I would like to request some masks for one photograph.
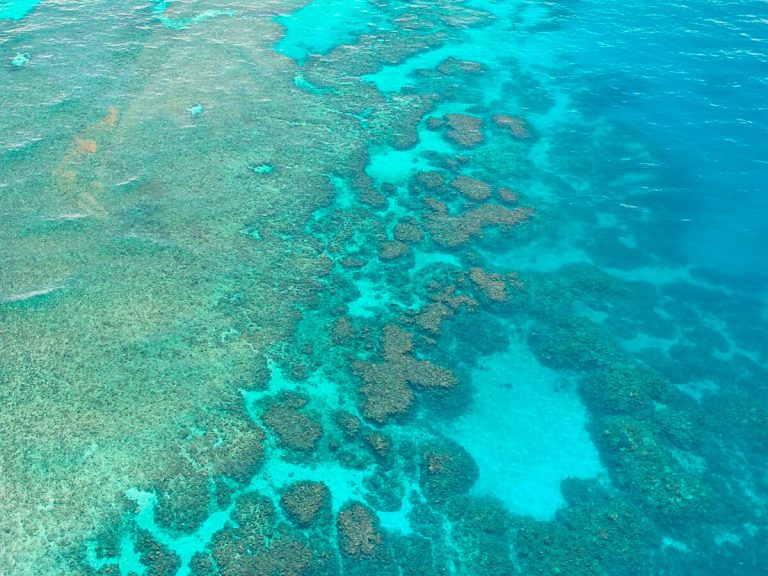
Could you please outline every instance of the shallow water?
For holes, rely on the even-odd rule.
[[[768,426],[768,167],[761,153],[768,129],[765,3],[697,0],[689,4],[495,2],[301,1],[21,2],[0,0],[0,223],[0,573],[6,575],[467,574],[763,574],[767,572]]]

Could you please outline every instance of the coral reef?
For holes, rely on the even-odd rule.
[[[660,538],[650,523],[644,520],[639,510],[613,494],[605,493],[603,489],[591,483],[575,480],[569,480],[564,483],[564,492],[570,503],[569,507],[558,513],[557,520],[550,522],[518,521],[516,526],[515,549],[518,562],[526,575],[572,574],[576,576],[599,574],[621,576],[631,574],[647,574],[646,569]]]
[[[280,500],[280,504],[286,515],[298,526],[308,526],[319,521],[320,517],[330,512],[330,492],[327,486],[322,482],[302,481],[290,485]]]
[[[348,556],[371,556],[378,553],[383,544],[383,535],[379,527],[378,519],[372,510],[360,503],[350,502],[343,507],[339,513],[337,522],[341,551]]]
[[[491,187],[486,183],[478,179],[467,176],[458,176],[451,182],[451,186],[460,192],[465,198],[476,201],[481,201],[490,197],[491,193]]]
[[[445,135],[447,139],[459,146],[465,148],[472,148],[482,143],[485,139],[482,128],[484,123],[481,118],[465,114],[448,114],[444,116],[448,129]]]
[[[491,118],[495,125],[507,129],[515,138],[524,139],[530,136],[529,130],[524,119],[505,114],[496,114]]]
[[[424,236],[423,232],[417,221],[411,217],[398,223],[393,230],[393,234],[396,240],[406,243],[417,243],[421,242]]]
[[[359,418],[352,414],[345,411],[340,411],[335,414],[335,420],[343,432],[345,439],[351,439],[356,437],[361,428],[362,424]]]
[[[469,74],[480,74],[486,72],[486,67],[482,64],[478,62],[467,60],[461,60],[451,57],[449,57],[442,62],[437,66],[437,70],[442,74],[446,75]]]
[[[209,514],[210,495],[209,490],[209,477],[203,472],[196,472],[183,472],[164,479],[158,488],[158,503],[155,509],[155,519],[161,525],[182,532],[194,532],[205,520]]]
[[[300,410],[306,403],[306,398],[298,394],[290,393],[283,393],[276,400],[266,403],[261,419],[265,426],[277,436],[281,445],[300,452],[310,452],[314,450],[323,434],[322,426],[315,420]]]
[[[462,497],[450,502],[448,514],[455,526],[454,537],[458,551],[456,559],[457,567],[461,572],[478,576],[490,576],[498,574],[514,574],[518,573],[510,553],[510,549],[507,544],[511,539],[511,522],[507,511],[494,499],[470,498]]]
[[[469,276],[472,282],[480,289],[487,299],[496,302],[503,302],[508,300],[508,284],[513,283],[518,289],[520,285],[516,275],[512,274],[505,276],[498,273],[489,273],[478,267],[474,267],[470,269]]]
[[[380,258],[383,260],[392,260],[407,255],[410,251],[410,249],[406,243],[398,241],[387,241],[381,243],[379,253]]]
[[[648,423],[628,417],[604,417],[595,424],[597,440],[610,467],[611,474],[618,486],[625,490],[630,499],[639,501],[650,516],[660,524],[669,528],[694,523],[712,513],[716,505],[711,490],[702,480],[700,474],[686,469]]]
[[[363,383],[360,389],[363,399],[361,409],[366,418],[382,423],[394,416],[402,415],[407,412],[413,401],[413,393],[409,385],[421,388],[449,388],[455,385],[456,379],[450,371],[425,360],[418,360],[412,355],[413,343],[413,335],[393,325],[388,325],[383,328],[381,343],[383,362],[376,363],[363,361],[356,362],[353,368],[362,377]]]
[[[175,574],[181,566],[181,562],[177,555],[155,541],[151,534],[145,530],[139,530],[136,536],[135,550],[140,554],[142,562],[149,568],[145,573],[149,576],[166,576],[170,574]]]
[[[464,448],[455,442],[447,439],[440,439],[423,446],[420,453],[420,482],[423,493],[428,500],[437,504],[444,504],[448,499],[467,493],[478,477],[478,470],[474,461]]]
[[[468,242],[471,238],[481,235],[485,227],[499,227],[503,229],[508,229],[529,219],[534,212],[528,208],[516,208],[512,209],[496,204],[485,204],[456,216],[450,215],[445,204],[439,201],[427,199],[426,202],[430,212],[425,215],[425,225],[433,241],[440,246],[449,247],[455,247]]]
[[[542,118],[555,103],[552,95],[512,56],[496,67],[456,56],[439,61],[495,18],[458,0],[367,3],[366,24],[338,44],[309,54],[301,66],[273,50],[285,24],[280,4],[238,7],[238,16],[194,29],[195,43],[181,29],[152,36],[153,49],[135,53],[92,50],[104,74],[64,91],[92,95],[59,103],[63,77],[40,88],[45,106],[25,106],[41,137],[18,153],[11,140],[3,141],[0,243],[13,255],[0,266],[0,406],[4,406],[0,439],[0,565],[15,575],[121,574],[134,555],[148,576],[190,571],[193,576],[441,575],[730,573],[745,574],[766,564],[765,479],[760,475],[768,448],[767,333],[759,323],[763,303],[729,303],[734,294],[701,271],[673,271],[659,283],[638,268],[663,263],[630,217],[597,196],[612,197],[615,173],[587,160],[599,148],[577,124],[566,134],[547,128],[549,170],[536,170],[529,154]],[[497,500],[480,497],[479,468],[461,444],[435,435],[479,398],[474,368],[514,342],[572,385],[589,412],[589,428],[610,482],[563,481],[565,504],[550,521],[513,515]],[[497,105],[522,110],[531,119],[489,112],[477,99],[486,81],[499,81]],[[137,485],[158,498],[153,511],[158,532],[143,530],[146,508],[122,495]],[[26,42],[76,61],[75,42],[48,44],[30,27]],[[14,72],[10,100],[32,95],[32,67]],[[1,134],[30,134],[31,121],[11,113],[0,119]],[[146,86],[105,82],[116,65],[135,72]],[[199,546],[188,568],[167,544]],[[195,533],[208,518],[224,526],[212,535]],[[588,150],[569,167],[560,148]],[[519,198],[537,200],[537,219]],[[138,10],[139,29],[155,34]]]

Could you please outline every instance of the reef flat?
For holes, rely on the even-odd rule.
[[[175,0],[159,2],[0,4],[0,76],[6,112],[0,118],[0,573],[8,576],[493,575],[763,574],[768,565],[765,458],[768,436],[768,335],[763,270],[744,275],[712,266],[686,250],[689,236],[657,194],[671,188],[661,152],[609,115],[598,112],[559,46],[574,16],[562,7],[528,2],[337,0],[243,2]]]

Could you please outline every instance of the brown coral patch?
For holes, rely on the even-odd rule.
[[[526,208],[517,208],[513,209],[495,204],[484,204],[475,209],[458,216],[449,216],[444,204],[433,200],[424,202],[432,209],[432,213],[425,216],[425,224],[434,242],[442,246],[453,247],[460,245],[466,242],[472,237],[480,235],[485,227],[496,226],[507,229],[528,219],[533,213],[532,209]]]
[[[475,267],[470,270],[470,279],[485,295],[490,301],[500,302],[508,300],[507,287],[506,279],[502,274],[496,273],[489,273],[478,267]]]
[[[424,360],[418,360],[411,354],[413,346],[413,335],[393,325],[388,325],[384,327],[381,341],[384,359],[383,363],[357,362],[353,368],[364,379],[360,390],[364,398],[362,409],[366,417],[378,422],[383,422],[393,416],[405,413],[410,407],[413,401],[413,393],[409,385],[427,388],[449,388],[455,385],[456,379],[451,371]]]
[[[424,236],[423,232],[415,220],[411,219],[407,221],[398,223],[395,227],[393,232],[395,239],[401,242],[412,243],[417,243],[422,241]]]
[[[448,125],[449,129],[446,134],[447,138],[459,146],[470,148],[481,144],[484,140],[482,128],[483,123],[482,119],[474,116],[463,114],[448,114],[444,117]]]
[[[453,316],[453,311],[442,302],[432,302],[423,309],[416,318],[416,324],[421,328],[434,334],[438,334],[442,327],[442,323],[444,319],[449,318]]]
[[[427,119],[426,124],[427,128],[431,130],[437,130],[441,128],[445,125],[445,121],[441,118],[435,116],[431,116]]]
[[[419,313],[415,318],[416,325],[425,330],[434,334],[439,334],[442,328],[443,321],[452,317],[459,308],[464,307],[468,309],[473,309],[477,304],[476,300],[464,294],[458,294],[456,285],[451,285],[442,289],[438,292],[439,287],[435,288],[430,296],[431,302],[423,309]]]
[[[391,457],[392,443],[390,438],[379,432],[372,432],[364,437],[365,441],[379,460],[386,460]]]
[[[321,514],[323,510],[328,508],[330,504],[330,492],[328,488],[323,482],[305,481],[293,483],[279,501],[281,506],[289,518],[296,524],[300,526],[307,526],[314,522]]]
[[[487,70],[484,65],[478,62],[467,60],[461,60],[451,57],[449,57],[438,65],[437,70],[442,74],[448,76],[462,74],[479,74],[483,73]]]
[[[341,429],[346,439],[354,438],[360,430],[362,424],[359,418],[348,412],[344,411],[340,411],[335,416],[335,420]]]
[[[352,503],[340,511],[337,522],[341,549],[343,553],[349,556],[371,556],[382,543],[383,537],[378,525],[378,521],[373,511],[360,503]]]
[[[452,441],[444,440],[440,440],[430,443],[424,447],[421,456],[421,466],[422,474],[419,481],[428,500],[439,503],[443,502],[452,497],[467,492],[478,478],[478,470],[476,464],[464,448]]]
[[[491,190],[489,185],[482,181],[468,176],[458,176],[451,183],[452,187],[459,191],[463,196],[471,200],[480,201],[489,198]]]
[[[498,126],[507,129],[515,138],[524,139],[528,138],[530,134],[525,120],[521,118],[505,114],[497,114],[492,117],[493,122]]]
[[[287,406],[282,403],[276,402],[269,405],[262,415],[262,420],[265,426],[275,433],[281,444],[289,448],[303,452],[310,452],[314,450],[323,432],[322,428],[319,423],[293,406]]]
[[[345,317],[341,317],[335,321],[331,329],[331,339],[332,343],[337,345],[351,342],[357,335],[357,331],[349,318]]]
[[[360,390],[364,397],[363,412],[367,418],[382,423],[394,416],[406,413],[412,405],[413,399],[413,392],[407,385],[406,380],[399,374],[390,372],[386,364],[373,365],[366,363],[360,363],[354,367],[363,377],[364,383]]]
[[[367,260],[354,256],[346,256],[340,260],[340,264],[347,269],[354,269],[361,268],[367,264]]]
[[[423,190],[432,192],[441,191],[444,189],[445,183],[445,179],[442,173],[438,171],[426,171],[422,172],[417,172],[414,176],[414,183]]]
[[[518,194],[513,190],[509,188],[499,188],[496,193],[499,200],[505,203],[510,204],[514,204],[518,203],[519,199]]]
[[[411,251],[407,244],[399,241],[386,241],[381,243],[379,253],[380,258],[383,260],[391,260],[399,258],[406,255]]]

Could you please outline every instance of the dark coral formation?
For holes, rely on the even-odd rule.
[[[340,411],[335,414],[335,419],[344,434],[345,439],[351,439],[356,437],[362,426],[362,423],[358,417],[346,411]]]
[[[383,534],[380,529],[378,520],[374,512],[369,508],[360,503],[352,502],[344,506],[338,516],[337,524],[339,535],[340,550],[347,556],[371,556],[377,553],[383,545]]]
[[[392,260],[407,255],[410,251],[410,249],[406,243],[399,241],[386,241],[381,243],[379,255],[382,260]]]
[[[469,276],[472,282],[484,295],[489,300],[495,302],[503,302],[509,299],[509,295],[510,285],[518,289],[522,288],[515,274],[504,275],[497,273],[490,273],[478,267],[474,267],[470,269]]]
[[[461,147],[466,148],[472,148],[482,143],[485,139],[483,132],[483,122],[481,118],[465,114],[448,114],[444,116],[448,129],[445,135],[451,141]]]
[[[477,309],[478,301],[460,290],[461,277],[452,277],[441,282],[437,281],[429,283],[427,287],[429,304],[420,309],[414,318],[415,325],[433,335],[439,335],[446,320],[453,318],[458,311],[463,310],[473,311]]]
[[[450,371],[425,360],[419,360],[412,355],[413,345],[413,335],[393,325],[386,325],[383,330],[381,341],[382,355],[383,362],[357,362],[353,368],[363,378],[363,384],[360,389],[363,397],[362,410],[366,417],[377,422],[383,422],[394,416],[401,415],[407,412],[413,401],[413,392],[410,385],[420,388],[449,388],[455,385],[457,379]]]
[[[576,576],[599,574],[622,576],[629,574],[643,574],[651,559],[651,555],[659,536],[654,531],[653,525],[646,521],[638,509],[628,504],[614,494],[607,494],[595,484],[573,480],[564,482],[564,492],[570,503],[569,507],[558,513],[557,520],[552,522],[518,521],[515,546],[520,564],[527,574],[572,574]]]
[[[451,185],[469,200],[481,201],[490,197],[491,193],[491,187],[486,183],[478,179],[467,176],[458,176],[452,181]]]
[[[283,393],[276,399],[267,403],[264,408],[261,418],[265,426],[276,435],[281,445],[300,452],[310,452],[314,450],[323,434],[322,426],[314,419],[301,410],[306,404],[306,397],[295,393]]]
[[[467,493],[478,478],[478,470],[474,461],[464,448],[449,439],[442,439],[423,445],[420,455],[420,478],[421,486],[425,496],[429,501],[440,504],[451,498]]]
[[[478,62],[467,60],[459,60],[453,57],[449,57],[438,65],[437,70],[442,74],[446,75],[469,74],[480,74],[486,71],[486,69],[484,65]]]
[[[327,514],[330,510],[330,492],[327,486],[322,482],[302,481],[290,485],[280,500],[281,507],[286,515],[298,526],[308,526],[318,521],[322,515]]]
[[[147,576],[166,576],[170,574],[175,574],[181,566],[180,559],[175,553],[158,543],[148,531],[144,530],[139,530],[136,536],[135,547],[136,551],[140,554],[142,563],[148,566]]]
[[[494,124],[500,127],[507,129],[515,138],[524,139],[530,136],[529,130],[527,124],[524,119],[506,114],[497,114],[492,117]]]
[[[396,225],[393,232],[395,239],[401,242],[408,243],[418,243],[422,241],[424,234],[416,219],[408,218]]]
[[[519,197],[517,193],[513,190],[509,188],[502,187],[497,190],[496,193],[499,200],[504,203],[511,204],[517,204],[519,201]]]
[[[510,208],[495,204],[485,204],[455,216],[450,214],[445,203],[434,199],[426,199],[430,211],[425,218],[425,225],[433,241],[440,246],[449,247],[455,247],[468,242],[471,238],[479,236],[486,227],[499,227],[503,229],[508,229],[529,219],[533,213],[532,209],[524,208]]]

